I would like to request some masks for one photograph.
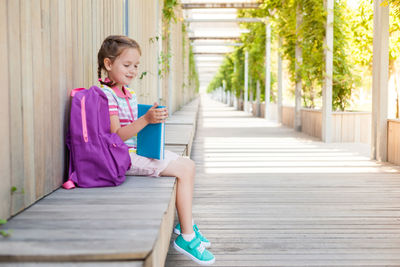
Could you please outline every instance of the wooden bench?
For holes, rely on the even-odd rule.
[[[190,156],[192,144],[194,137],[195,133],[197,124],[197,118],[200,98],[197,98],[174,113],[170,117],[166,122],[166,130],[169,134],[166,137],[166,148],[173,151],[178,150],[178,151],[183,150],[186,156]]]
[[[109,264],[121,266],[146,266],[159,267],[164,265],[170,242],[175,212],[176,178],[172,177],[150,178],[152,177],[127,176],[127,180],[120,186],[116,187],[84,189],[80,188],[69,190],[59,189],[39,201],[13,218],[5,225],[1,229],[12,233],[8,238],[0,237],[0,265],[6,261],[9,265],[16,262],[20,265],[38,264],[55,266],[68,264],[78,266],[100,266],[104,264]],[[187,149],[192,140],[186,139],[187,143],[183,143],[180,139],[181,135],[177,135],[176,129],[167,124],[166,131],[166,139],[172,142],[166,141],[166,148],[182,155],[190,155]],[[183,136],[193,138],[192,128],[180,128],[181,131],[191,131]],[[174,141],[179,139],[179,145]]]

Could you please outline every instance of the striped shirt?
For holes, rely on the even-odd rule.
[[[119,117],[121,127],[125,127],[134,121],[138,119],[138,113],[137,100],[136,95],[134,91],[127,87],[123,87],[125,94],[123,94],[117,87],[111,88],[105,85],[101,84],[100,87],[108,98],[109,110],[110,116],[115,115]],[[125,141],[125,142],[129,148],[129,152],[136,153],[137,143],[137,134],[129,139]]]

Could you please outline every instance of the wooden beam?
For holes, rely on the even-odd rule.
[[[371,157],[379,161],[387,161],[387,128],[388,106],[388,87],[389,65],[389,7],[380,5],[382,1],[374,1],[374,22],[373,45],[373,71],[372,94],[372,122],[371,126],[372,131],[371,140]]]
[[[330,143],[332,140],[332,89],[333,67],[333,32],[334,10],[334,0],[326,0],[326,7],[327,13],[326,24],[325,49],[325,74],[323,87],[322,94],[323,101],[322,110],[322,140],[327,143]]]
[[[190,37],[188,38],[192,41],[199,40],[229,40],[233,41],[236,40],[240,40],[240,37],[220,37],[216,36],[204,37],[199,36],[197,37]]]
[[[227,8],[246,9],[258,9],[260,5],[256,2],[243,2],[241,3],[190,3],[182,4],[182,9],[200,9],[219,8]]]
[[[230,52],[195,52],[192,54],[197,55],[225,55],[229,53]]]
[[[294,130],[300,132],[301,130],[301,119],[302,95],[302,83],[300,74],[299,70],[301,65],[302,65],[302,49],[300,44],[303,42],[298,37],[296,41],[295,52],[295,56],[296,60],[295,67],[296,76],[295,95],[295,100],[294,123]],[[296,16],[296,32],[297,34],[300,30],[302,24],[302,20],[303,14],[301,11],[301,7],[299,2],[297,5]]]
[[[235,22],[242,23],[247,23],[260,22],[264,22],[265,20],[265,18],[235,18],[231,19],[185,19],[186,22],[191,23],[220,23],[218,22],[225,23]]]
[[[241,46],[244,44],[242,43],[234,43],[218,42],[194,42],[190,44],[193,46]]]

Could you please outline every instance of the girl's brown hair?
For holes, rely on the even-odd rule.
[[[103,68],[106,72],[106,69],[104,63],[104,58],[108,58],[111,60],[112,64],[118,56],[122,53],[124,49],[128,48],[132,48],[137,49],[141,56],[141,50],[139,44],[134,40],[126,36],[120,35],[110,35],[104,40],[98,53],[98,76],[100,83],[109,86],[113,86],[116,84],[112,81],[101,81],[101,75]]]

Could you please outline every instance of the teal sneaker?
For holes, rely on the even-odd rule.
[[[174,242],[174,248],[179,252],[191,258],[192,260],[201,265],[210,265],[214,263],[215,262],[215,258],[213,254],[205,248],[200,239],[196,237],[191,241],[187,241],[181,236],[183,235],[179,235]]]
[[[211,246],[211,242],[205,237],[203,236],[198,227],[195,223],[193,226],[193,230],[195,231],[197,239],[198,238],[199,238],[203,245],[207,248],[209,248]],[[178,235],[182,234],[181,233],[181,227],[179,222],[175,227],[174,229],[174,233]]]

